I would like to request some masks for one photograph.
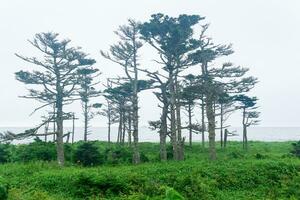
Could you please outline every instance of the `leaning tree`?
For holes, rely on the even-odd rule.
[[[258,124],[259,122],[259,120],[258,119],[260,114],[257,110],[256,112],[257,106],[256,106],[258,98],[254,97],[250,97],[242,94],[235,97],[235,100],[239,103],[238,108],[242,110],[242,115],[243,135],[243,148],[247,150],[248,148],[248,142],[247,129],[249,126]]]
[[[78,98],[75,96],[78,92],[78,88],[80,85],[78,77],[78,70],[89,67],[95,63],[95,60],[88,58],[86,54],[78,47],[70,47],[70,39],[59,40],[59,33],[46,32],[48,33],[42,33],[36,34],[33,40],[28,42],[43,55],[40,59],[36,57],[27,57],[16,54],[16,56],[27,62],[39,66],[41,70],[23,71],[16,72],[16,79],[25,84],[34,86],[29,90],[29,94],[22,97],[37,100],[44,104],[35,110],[54,104],[56,108],[56,113],[54,113],[57,126],[57,130],[56,133],[57,137],[56,141],[57,145],[57,158],[59,165],[63,166],[64,164],[63,126],[64,114],[63,109],[64,105],[72,102]]]
[[[206,114],[208,122],[209,146],[210,159],[215,161],[216,157],[215,133],[216,127],[216,119],[215,106],[217,102],[221,95],[225,93],[230,94],[237,94],[247,92],[253,88],[257,81],[257,79],[251,76],[245,78],[245,76],[249,69],[238,66],[235,66],[231,63],[227,62],[220,65],[219,66],[215,64],[219,58],[228,56],[233,53],[232,46],[230,45],[224,45],[214,44],[211,38],[206,35],[207,28],[208,30],[208,25],[203,25],[202,28],[199,39],[200,46],[193,56],[195,65],[197,62],[200,66],[201,72],[201,82],[204,92],[205,100]]]
[[[167,86],[167,91],[169,95],[168,99],[169,103],[168,107],[170,114],[171,137],[171,141],[173,149],[173,155],[175,160],[184,160],[184,139],[181,133],[181,117],[180,108],[181,110],[180,101],[180,94],[179,74],[193,63],[193,59],[190,59],[190,54],[199,46],[199,42],[193,38],[193,27],[200,22],[203,18],[197,15],[180,15],[177,17],[171,17],[159,13],[152,15],[150,20],[140,25],[142,37],[146,42],[156,50],[159,55],[159,60],[155,61],[162,66],[162,70],[165,75],[163,76],[168,78],[163,85]]]

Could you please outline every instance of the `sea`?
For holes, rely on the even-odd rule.
[[[248,127],[248,140],[251,141],[296,141],[300,140],[300,127]],[[145,126],[139,128],[139,142],[159,142],[159,135],[157,131],[154,131]],[[88,140],[92,140],[107,141],[108,138],[107,133],[107,127],[90,127],[89,130]],[[242,127],[232,127],[227,129],[236,135],[228,138],[229,141],[242,141]],[[0,132],[10,131],[14,133],[21,133],[28,129],[28,127],[0,127]],[[83,139],[83,129],[84,128],[80,127],[75,128],[74,140],[79,141]],[[116,141],[118,128],[113,126],[111,129],[111,141]],[[28,138],[28,139],[13,141],[14,144],[27,143],[32,142],[34,138]],[[193,134],[193,142],[201,141],[201,134]],[[186,141],[188,141],[188,131],[184,129],[183,133],[183,137],[186,137]],[[219,130],[216,130],[216,141],[220,138]],[[65,133],[70,131],[73,129],[70,127],[65,127]],[[50,141],[54,138],[52,136],[48,136],[47,140]],[[205,135],[206,141],[208,140],[207,133]],[[43,129],[38,132],[43,134]],[[44,136],[39,139],[45,140]]]

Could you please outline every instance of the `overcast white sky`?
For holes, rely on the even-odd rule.
[[[104,1],[98,0],[0,0],[0,58],[1,62],[0,85],[1,94],[0,103],[0,126],[30,126],[39,124],[40,116],[44,112],[39,112],[32,116],[28,116],[38,104],[34,101],[18,98],[19,95],[26,94],[25,86],[15,80],[14,72],[24,69],[30,70],[31,66],[25,63],[13,55],[17,52],[29,56],[35,56],[36,52],[27,41],[33,37],[35,33],[50,31],[58,32],[62,37],[71,39],[76,46],[82,46],[84,51],[88,53],[97,60],[97,66],[103,72],[102,80],[110,76],[115,76],[122,71],[120,67],[105,60],[99,54],[100,49],[105,50],[117,40],[113,33],[119,25],[124,24],[129,17],[142,21],[149,19],[150,15],[159,12],[174,16],[181,14],[198,14],[206,17],[206,22],[211,24],[209,33],[218,43],[233,43],[235,54],[228,59],[236,64],[250,68],[250,74],[259,78],[259,83],[252,93],[260,99],[261,122],[260,126],[300,126],[300,120],[299,116],[300,110],[300,68],[300,2],[296,0],[281,1],[277,0],[243,0],[228,0],[224,1],[216,0],[111,0]],[[141,94],[141,124],[146,125],[148,120],[158,119],[159,112],[155,98],[151,93]],[[92,122],[94,126],[105,126],[105,118],[96,117]],[[240,126],[240,114],[235,114],[230,122],[234,126]],[[66,109],[81,113],[79,103]],[[146,59],[151,59],[151,55],[145,55]]]

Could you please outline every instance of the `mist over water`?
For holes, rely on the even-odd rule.
[[[300,127],[250,127],[248,130],[248,137],[249,141],[294,141],[300,139]],[[159,142],[159,134],[155,131],[150,130],[148,127],[141,127],[139,131],[139,138],[140,142]],[[89,140],[94,140],[107,141],[107,127],[90,127],[90,134],[88,137]],[[230,141],[242,141],[242,128],[238,127],[232,127],[227,129],[231,132],[234,132],[238,136],[232,136],[227,139]],[[20,133],[29,127],[0,127],[0,132],[6,131],[10,131],[14,133]],[[75,141],[83,140],[83,129],[84,128],[80,127],[75,128],[75,133],[74,137]],[[118,127],[112,127],[111,132],[111,140],[116,142],[117,138]],[[14,141],[15,144],[22,143],[27,143],[33,141],[33,137],[29,139]],[[193,134],[193,141],[197,142],[201,141],[201,134]],[[183,137],[186,137],[186,141],[188,141],[188,131],[184,129],[183,133]],[[73,129],[70,127],[65,127],[65,133]],[[219,140],[219,129],[216,132],[216,140]],[[52,136],[48,136],[48,141],[50,141],[54,138]],[[42,128],[38,133],[43,133]],[[206,141],[208,140],[207,133],[206,134]],[[44,137],[40,137],[40,139],[44,140]]]

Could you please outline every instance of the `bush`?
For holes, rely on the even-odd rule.
[[[104,159],[105,159],[105,163],[110,164],[117,164],[132,163],[133,152],[130,148],[122,146],[117,146],[115,147],[109,148],[105,150],[105,154]],[[148,162],[149,160],[147,156],[142,152],[140,152],[140,156],[141,162]]]
[[[0,163],[5,163],[9,161],[10,157],[9,148],[9,144],[0,144]]]
[[[20,161],[24,162],[35,161],[49,161],[56,160],[56,151],[55,144],[52,142],[44,142],[39,139],[35,139],[35,141],[29,144],[25,144],[19,145],[16,148],[15,154],[13,158],[13,161]]]
[[[0,199],[2,200],[6,200],[8,197],[8,193],[7,188],[8,188],[6,183],[2,177],[0,177]]]
[[[297,157],[299,157],[300,159],[300,141],[297,142],[292,144],[293,148],[294,149],[290,152]]]
[[[97,147],[95,144],[95,142],[84,142],[78,146],[74,153],[74,162],[75,162],[84,166],[93,166],[98,165],[103,163],[103,159],[99,151],[98,145]]]

